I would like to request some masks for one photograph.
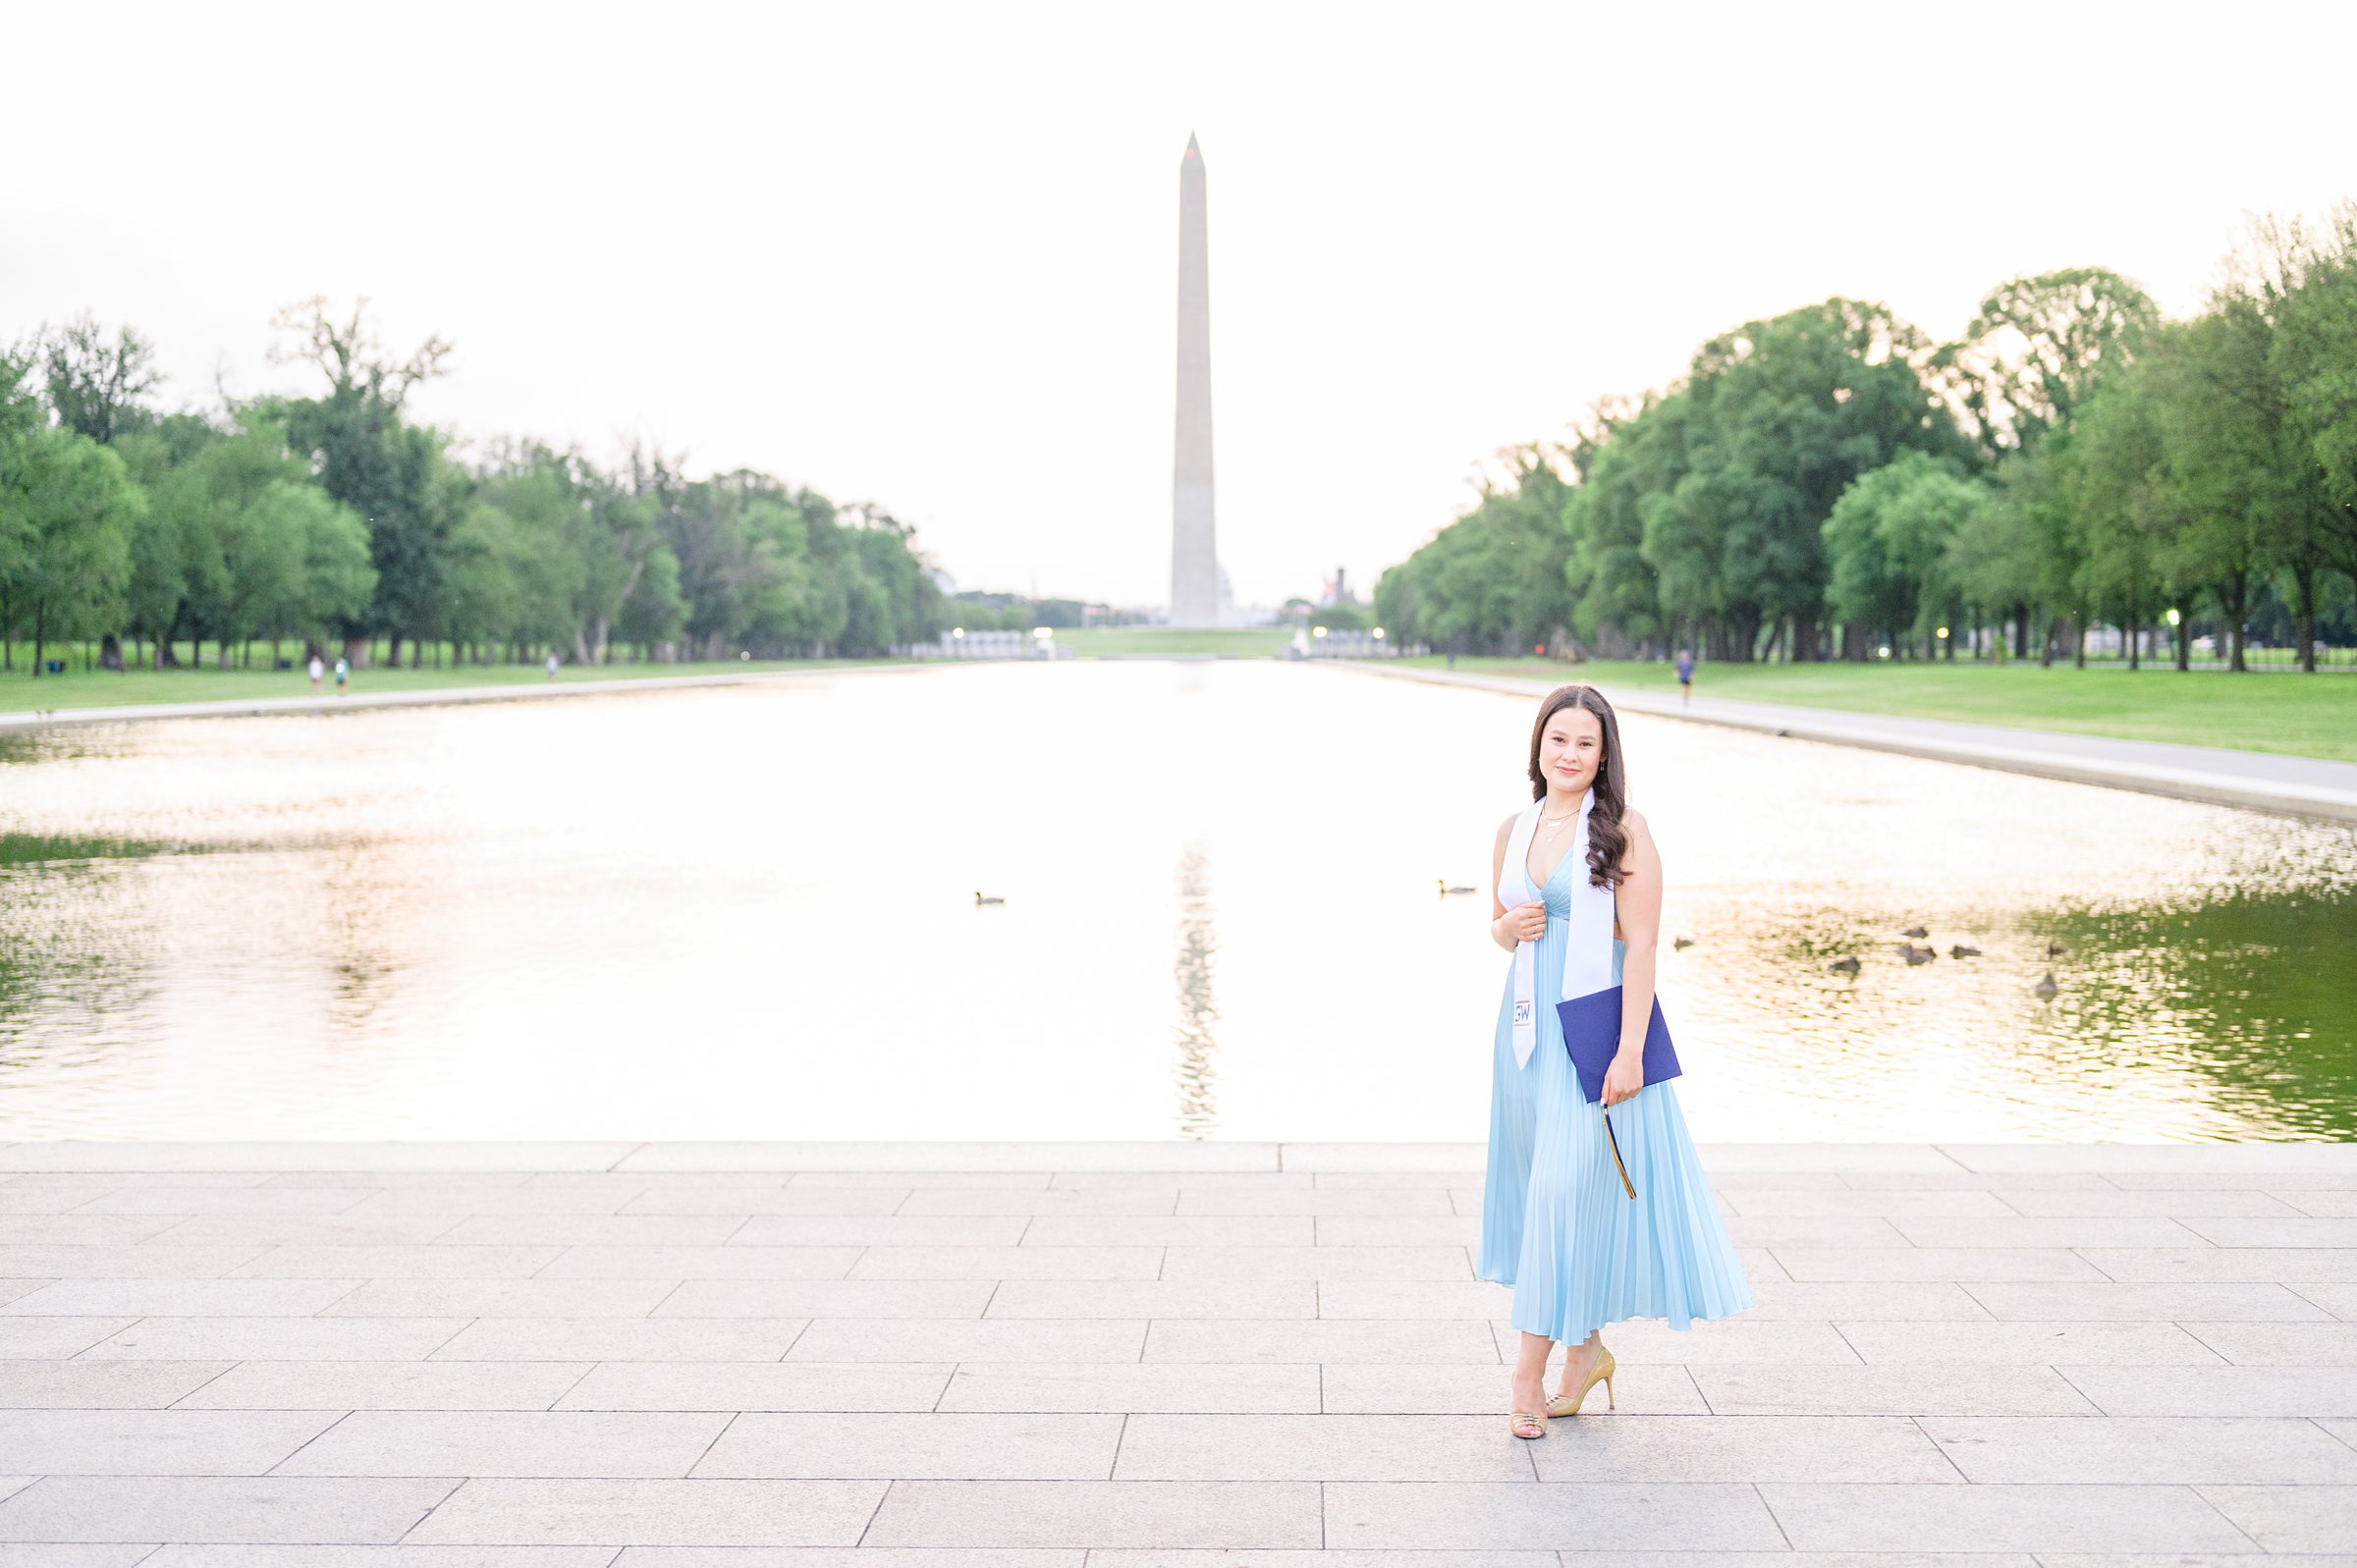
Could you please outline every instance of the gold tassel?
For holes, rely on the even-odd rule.
[[[1635,1196],[1633,1186],[1627,1172],[1608,1113],[1604,1114],[1613,1160],[1627,1197],[1633,1200]]]

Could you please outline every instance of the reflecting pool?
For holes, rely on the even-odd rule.
[[[0,739],[0,1138],[1265,1138],[1479,1141],[1486,1134],[1492,1027],[1509,960],[1485,935],[1496,825],[1520,803],[1531,700],[1276,663],[1085,662],[824,673],[745,686],[345,715],[128,724]],[[2357,1130],[2357,830],[1634,715],[1623,720],[1633,801],[1652,821],[1667,869],[1660,991],[1688,1067],[1680,1099],[1706,1140],[2071,1140],[2345,1136]],[[1915,926],[1938,956],[1910,964],[1897,949]]]

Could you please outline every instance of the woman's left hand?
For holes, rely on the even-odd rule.
[[[1610,1108],[1635,1095],[1644,1086],[1642,1057],[1625,1053],[1617,1053],[1612,1059],[1603,1081],[1601,1098],[1604,1106]]]

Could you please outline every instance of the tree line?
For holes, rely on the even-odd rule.
[[[347,653],[363,664],[381,639],[391,663],[444,653],[474,663],[640,660],[866,656],[939,635],[943,595],[908,527],[875,505],[847,505],[749,468],[691,480],[680,459],[635,442],[611,468],[534,440],[500,440],[469,456],[409,411],[414,389],[445,371],[450,346],[433,338],[403,359],[388,355],[364,322],[365,300],[338,315],[317,297],[279,312],[272,359],[314,368],[312,395],[230,399],[211,411],[161,411],[152,343],[128,326],[110,335],[87,315],[0,354],[0,660],[13,667],[16,640],[32,642],[36,675],[51,643],[97,639],[103,665],[162,667],[249,657],[254,642]]]
[[[2245,669],[2244,629],[2264,601],[2289,621],[2302,668],[2313,670],[2320,615],[2348,630],[2357,605],[2357,203],[2320,224],[2257,219],[2192,320],[2166,321],[2140,288],[2112,271],[2087,267],[2018,278],[1994,289],[1957,342],[1938,344],[1881,304],[1837,297],[1736,328],[1704,344],[1670,389],[1599,404],[1564,439],[1511,448],[1473,508],[1382,576],[1375,600],[1383,623],[1441,649],[1500,653],[1567,644],[1617,657],[1685,646],[1719,660],[1956,656],[2084,658],[2091,625],[2121,626],[2134,664],[2141,632],[2186,669],[2197,622],[2212,622],[2230,669]]]

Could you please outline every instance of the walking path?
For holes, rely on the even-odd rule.
[[[2357,823],[2357,764],[2231,749],[2119,739],[2064,732],[1710,698],[1681,703],[1675,696],[1598,684],[1616,707],[1632,712],[1742,728],[1804,739],[1856,746],[2184,798]],[[1318,661],[1392,677],[1538,696],[1553,688],[1547,681],[1354,661]]]
[[[61,1568],[1367,1568],[1634,1567],[2188,1568],[2276,1552],[2325,1568],[2357,1560],[2357,1146],[1707,1146],[1703,1152],[1757,1296],[1750,1313],[1679,1335],[1655,1323],[1613,1327],[1618,1397],[1521,1442],[1506,1431],[1508,1292],[1474,1278],[1480,1147],[1230,1144],[700,1145],[14,1144],[0,1160],[0,1563]]]
[[[934,662],[904,661],[887,664],[834,664],[795,669],[589,680],[534,681],[493,685],[448,686],[332,695],[214,700],[165,704],[132,704],[70,709],[0,712],[0,731],[160,719],[339,713],[373,709],[526,700],[798,679],[814,676],[881,673],[933,667]]]

